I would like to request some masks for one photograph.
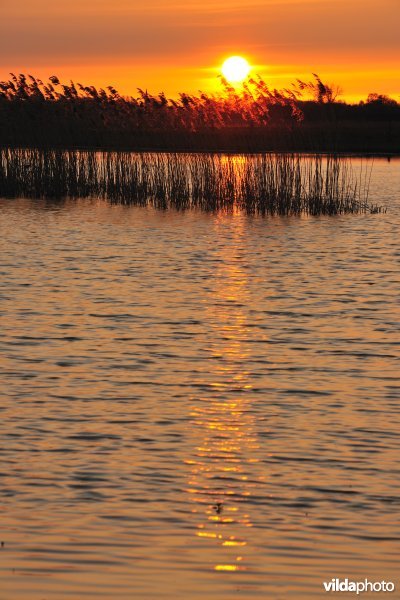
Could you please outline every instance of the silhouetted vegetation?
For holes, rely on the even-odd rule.
[[[0,147],[95,148],[145,150],[200,151],[307,151],[398,152],[400,148],[400,104],[380,94],[370,94],[365,102],[353,106],[337,100],[339,91],[335,86],[324,84],[316,74],[311,82],[298,81],[289,89],[282,90],[270,89],[261,78],[250,79],[237,90],[221,78],[221,93],[192,95],[183,93],[176,99],[169,99],[162,93],[155,96],[139,88],[137,97],[122,97],[113,86],[102,89],[73,83],[63,84],[53,75],[46,84],[34,77],[20,74],[0,83]]]
[[[161,208],[173,207],[178,209],[199,208],[205,210],[241,210],[252,213],[288,215],[304,213],[313,215],[364,212],[379,212],[380,208],[368,204],[368,172],[357,178],[353,177],[349,160],[336,157],[302,157],[293,154],[229,155],[198,153],[191,154],[75,151],[27,149],[2,149],[0,153],[0,197],[60,198],[65,197],[101,197],[117,203],[155,206]]]

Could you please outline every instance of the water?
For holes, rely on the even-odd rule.
[[[129,599],[325,598],[322,582],[340,578],[398,581],[399,559],[400,450],[399,353],[398,326],[400,195],[399,161],[376,161],[372,172],[371,199],[390,208],[386,214],[291,218],[165,211],[108,205],[103,201],[1,200],[1,339],[0,502],[3,516],[0,534],[0,600]]]

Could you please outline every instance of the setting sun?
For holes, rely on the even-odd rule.
[[[230,82],[240,82],[244,80],[248,75],[250,71],[250,66],[247,60],[240,56],[231,56],[223,63],[222,68],[222,73],[225,78]]]

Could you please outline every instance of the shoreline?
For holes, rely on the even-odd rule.
[[[107,152],[149,154],[164,154],[179,155],[183,154],[198,155],[226,155],[230,156],[241,155],[251,156],[270,155],[286,155],[291,156],[296,155],[304,157],[324,156],[329,157],[335,156],[343,158],[387,159],[400,159],[400,150],[397,152],[378,152],[370,151],[362,152],[358,151],[322,150],[301,150],[291,149],[283,150],[279,149],[275,150],[271,149],[261,150],[225,150],[220,148],[204,149],[181,148],[177,149],[171,148],[158,149],[150,146],[144,147],[131,147],[127,146],[119,147],[115,146],[71,145],[66,146],[62,145],[53,145],[49,146],[37,145],[4,145],[0,144],[0,150],[29,150],[70,152]]]

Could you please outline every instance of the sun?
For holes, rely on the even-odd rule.
[[[231,83],[240,82],[244,80],[248,75],[250,71],[250,66],[247,60],[240,56],[232,56],[226,59],[222,66],[222,73],[225,78]]]

